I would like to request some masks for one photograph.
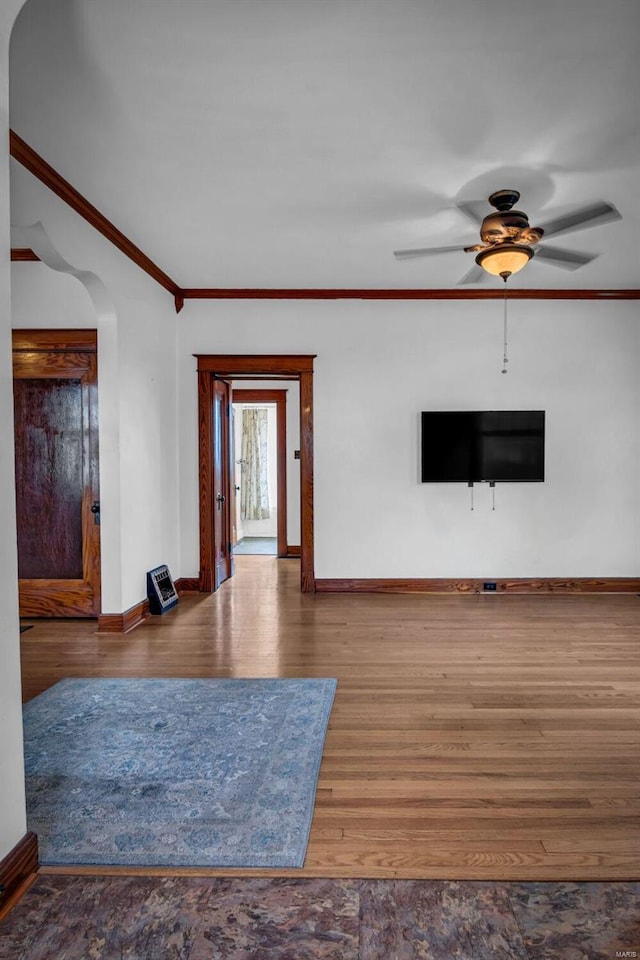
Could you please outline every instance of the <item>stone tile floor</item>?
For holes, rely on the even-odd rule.
[[[0,960],[312,960],[537,960],[633,960],[640,957],[640,883],[509,883],[389,880],[251,879],[42,876],[0,926]]]

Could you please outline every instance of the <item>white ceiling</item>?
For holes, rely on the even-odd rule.
[[[11,52],[11,127],[183,287],[453,287],[472,264],[471,254],[455,253],[399,263],[391,253],[396,248],[477,242],[477,231],[452,204],[455,198],[478,199],[499,188],[516,187],[532,225],[556,211],[602,199],[614,202],[624,220],[557,238],[553,245],[601,254],[594,262],[572,273],[534,261],[511,281],[517,287],[640,288],[640,3],[633,0],[128,0],[27,0],[13,32]]]

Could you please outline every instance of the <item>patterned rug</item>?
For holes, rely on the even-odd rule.
[[[336,686],[334,679],[65,679],[24,705],[25,754],[28,828],[37,833],[42,864],[267,867],[301,867],[304,862],[325,735]]]
[[[205,960],[429,960],[613,960],[617,957],[637,958],[640,941],[640,883],[532,883],[332,879],[100,877],[41,876],[0,926],[0,957],[4,960]]]

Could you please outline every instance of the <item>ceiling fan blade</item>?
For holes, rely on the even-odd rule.
[[[607,201],[597,201],[572,212],[540,224],[545,237],[592,227],[622,218],[617,208]]]
[[[448,246],[400,250],[394,251],[394,256],[398,259],[406,259],[444,253],[462,251],[465,249],[465,245],[453,245]]]
[[[477,284],[482,282],[489,276],[483,268],[477,264],[474,264],[471,268],[457,283],[457,285]]]
[[[459,210],[476,226],[481,225],[487,210],[487,205],[486,201],[459,201],[456,205]],[[486,211],[483,214],[482,210]]]
[[[589,263],[597,257],[597,254],[587,254],[576,251],[566,250],[555,246],[543,245],[535,248],[534,259],[540,259],[554,266],[569,270],[575,270]]]

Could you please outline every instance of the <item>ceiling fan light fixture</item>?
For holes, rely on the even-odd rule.
[[[508,277],[522,269],[533,256],[533,250],[528,246],[515,244],[504,243],[481,251],[476,256],[476,263],[489,273],[496,276],[501,276],[505,281]]]

